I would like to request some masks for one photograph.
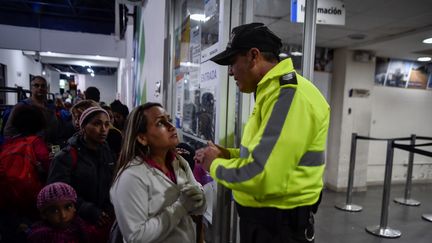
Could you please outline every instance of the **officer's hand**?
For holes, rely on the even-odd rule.
[[[197,150],[194,159],[196,162],[201,164],[203,168],[207,171],[209,171],[209,169],[213,160],[219,157],[224,158],[229,158],[229,151],[224,148],[216,145],[210,141],[208,141],[208,146],[204,148]]]

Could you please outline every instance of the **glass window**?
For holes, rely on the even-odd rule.
[[[200,147],[207,140],[215,141],[215,111],[216,94],[215,85],[208,85],[209,81],[215,79],[216,73],[210,69],[207,71],[205,62],[212,54],[213,47],[217,45],[219,41],[219,0],[186,0],[175,2],[174,41],[174,77],[176,91],[175,104],[175,121],[176,127],[183,131],[183,139],[196,147]]]

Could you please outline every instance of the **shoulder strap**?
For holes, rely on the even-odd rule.
[[[279,78],[279,82],[281,86],[284,85],[288,84],[292,84],[297,85],[297,81],[296,74],[295,72],[291,72],[289,73],[288,73],[284,75]]]
[[[70,146],[70,153],[72,160],[72,170],[75,170],[77,167],[77,163],[78,157],[77,150],[74,146]]]
[[[28,142],[32,144],[38,137],[37,135],[29,135],[31,136],[27,136],[26,139]]]
[[[19,101],[18,103],[29,105],[31,105],[30,102],[30,100],[26,99]]]

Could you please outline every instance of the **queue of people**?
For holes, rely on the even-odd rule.
[[[13,197],[0,199],[0,242],[108,242],[112,225],[118,225],[121,238],[128,242],[197,242],[197,227],[191,216],[201,215],[206,208],[205,200],[201,185],[195,179],[189,164],[194,157],[189,155],[189,163],[175,149],[179,142],[176,129],[160,104],[148,103],[133,110],[128,119],[124,117],[128,111],[115,101],[113,108],[99,105],[96,89],[91,89],[93,97],[78,102],[70,108],[70,123],[74,132],[67,140],[58,153],[51,153],[49,144],[54,141],[46,139],[47,119],[45,113],[54,115],[58,112],[42,112],[46,107],[24,104],[15,106],[8,122],[15,132],[13,136],[7,138],[4,147],[18,139],[30,137],[31,151],[38,155],[33,159],[41,168],[37,170],[37,185],[21,198],[12,202]],[[46,79],[36,78],[31,82],[43,84],[33,85],[35,92],[42,93],[46,92]],[[111,147],[108,141],[110,131],[114,131],[122,146]],[[17,181],[0,179],[0,185],[14,189]],[[113,127],[116,119],[116,124],[125,125],[123,131]],[[28,120],[33,120],[32,126],[27,126]],[[148,174],[143,179],[142,171]],[[111,115],[114,110],[120,114]]]
[[[113,242],[112,233],[116,232],[121,242],[204,242],[202,234],[203,217],[207,204],[203,186],[210,181],[205,175],[210,174],[215,181],[232,190],[240,220],[240,242],[314,242],[314,217],[319,205],[323,186],[324,152],[330,114],[329,105],[315,86],[295,72],[291,59],[280,60],[278,55],[282,40],[261,23],[252,23],[236,27],[232,31],[232,37],[225,50],[211,59],[217,64],[229,66],[229,74],[234,77],[241,92],[256,94],[254,111],[245,127],[239,149],[224,148],[209,141],[207,147],[195,151],[180,143],[175,126],[161,104],[149,102],[134,108],[129,115],[127,108],[117,100],[108,107],[99,105],[100,93],[94,86],[83,93],[90,99],[79,102],[70,108],[70,123],[76,132],[69,136],[62,149],[51,159],[46,160],[47,150],[38,154],[46,177],[41,177],[40,192],[32,194],[33,208],[39,211],[39,217],[27,217],[18,210],[11,211],[4,205],[11,205],[0,201],[0,214],[7,216],[7,220],[0,219],[0,236],[8,242],[76,242]],[[32,80],[32,97],[15,107],[7,124],[7,134],[13,139],[32,135],[36,137],[34,147],[40,147],[40,141],[49,144],[57,141],[50,136],[57,134],[52,129],[57,128],[55,112],[46,103],[46,80],[39,76]],[[52,124],[47,126],[40,126],[30,131],[23,131],[13,118],[24,112],[19,107],[27,105],[40,109],[42,124]],[[8,239],[5,229],[14,231],[17,237]],[[110,132],[116,139],[109,143]],[[122,143],[116,143],[119,135]]]

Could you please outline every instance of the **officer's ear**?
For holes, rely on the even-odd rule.
[[[258,48],[251,48],[248,53],[248,60],[250,61],[249,63],[251,68],[256,66],[259,62],[259,60],[261,53]]]
[[[257,48],[252,48],[248,51],[250,52],[250,57],[251,55],[252,60],[256,60],[260,54],[260,50]]]

